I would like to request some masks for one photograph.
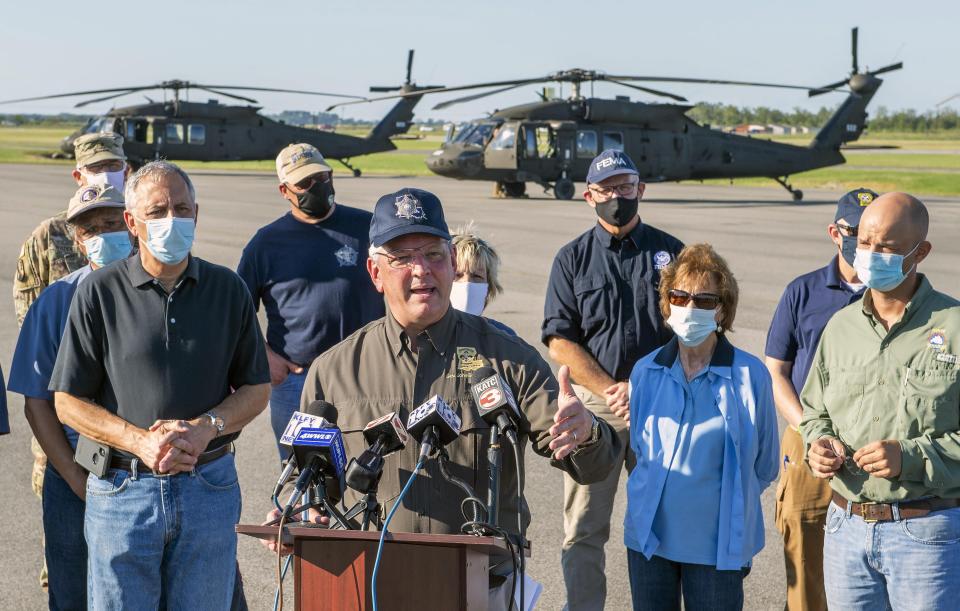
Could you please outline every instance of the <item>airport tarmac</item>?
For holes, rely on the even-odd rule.
[[[752,354],[761,355],[769,321],[785,284],[800,274],[826,264],[835,252],[825,233],[841,191],[807,190],[805,202],[797,204],[780,188],[652,184],[639,208],[643,220],[689,243],[710,242],[727,259],[740,284],[740,301],[731,341]],[[583,201],[557,201],[532,185],[530,200],[491,199],[492,185],[439,178],[371,177],[354,178],[336,174],[337,201],[371,210],[378,196],[410,185],[432,190],[442,199],[450,228],[473,219],[479,232],[499,249],[502,259],[501,281],[506,290],[485,313],[509,325],[546,356],[539,337],[544,291],[555,251],[596,222],[593,212]],[[47,600],[36,583],[40,567],[41,505],[30,489],[29,427],[23,416],[21,396],[8,394],[12,434],[0,438],[0,528],[5,542],[0,557],[0,608],[43,609]],[[200,207],[195,255],[234,268],[244,245],[257,229],[286,211],[273,175],[198,171],[193,173]],[[39,222],[63,209],[74,189],[67,167],[0,165],[0,291],[7,303],[0,310],[0,363],[7,372],[18,333],[10,293],[20,243]],[[527,497],[534,519],[528,534],[535,548],[527,573],[545,585],[539,609],[559,610],[564,600],[560,562],[562,535],[562,476],[543,459],[531,454],[527,461]],[[270,507],[269,494],[279,470],[268,416],[263,414],[247,427],[237,444],[237,459],[244,499],[242,522],[258,524]],[[960,296],[960,276],[955,271],[960,258],[960,199],[925,197],[930,210],[932,254],[920,267],[938,290]],[[747,609],[771,610],[783,607],[785,582],[780,537],[773,525],[773,486],[763,494],[767,546],[755,559],[752,572],[745,582]],[[239,542],[239,559],[250,609],[271,609],[275,584],[273,558],[255,541],[244,538]],[[622,530],[625,496],[620,493],[613,516],[607,563],[609,609],[628,609],[630,598]],[[292,570],[284,586],[292,609]]]

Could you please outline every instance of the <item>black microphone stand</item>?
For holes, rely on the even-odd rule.
[[[493,423],[490,428],[488,452],[487,451],[488,465],[488,484],[487,507],[487,522],[494,526],[499,526],[498,521],[500,480],[500,474],[502,462],[501,446],[500,441],[500,427],[498,423]]]

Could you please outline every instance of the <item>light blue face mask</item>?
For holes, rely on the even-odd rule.
[[[853,266],[860,281],[871,289],[883,292],[890,291],[902,284],[909,272],[914,269],[915,265],[905,272],[903,266],[904,259],[916,251],[919,246],[919,241],[916,246],[904,255],[893,253],[882,253],[861,249],[856,250]]]
[[[103,267],[115,261],[127,258],[130,254],[132,247],[130,240],[130,234],[126,231],[104,233],[83,241],[88,260],[97,267]]]
[[[195,233],[195,219],[187,218],[165,217],[166,218],[146,220],[137,219],[146,226],[147,237],[144,241],[148,250],[160,262],[167,265],[175,265],[187,257],[193,244]]]

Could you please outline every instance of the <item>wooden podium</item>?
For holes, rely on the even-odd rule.
[[[389,533],[385,541],[378,576],[378,608],[384,611],[403,611],[421,609],[484,611],[488,608],[489,570],[488,560],[491,553],[508,558],[507,544],[500,538],[462,535],[445,535]],[[298,611],[372,611],[371,580],[380,532],[331,530],[293,524],[285,529],[284,542],[294,546],[295,606]],[[236,532],[259,538],[276,537],[277,528],[271,526],[237,525]]]

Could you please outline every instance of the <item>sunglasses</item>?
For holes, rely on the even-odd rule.
[[[669,304],[679,307],[686,307],[692,299],[694,307],[698,309],[711,310],[716,309],[720,302],[720,296],[712,293],[700,293],[693,295],[685,291],[675,289],[671,289],[668,294]]]

